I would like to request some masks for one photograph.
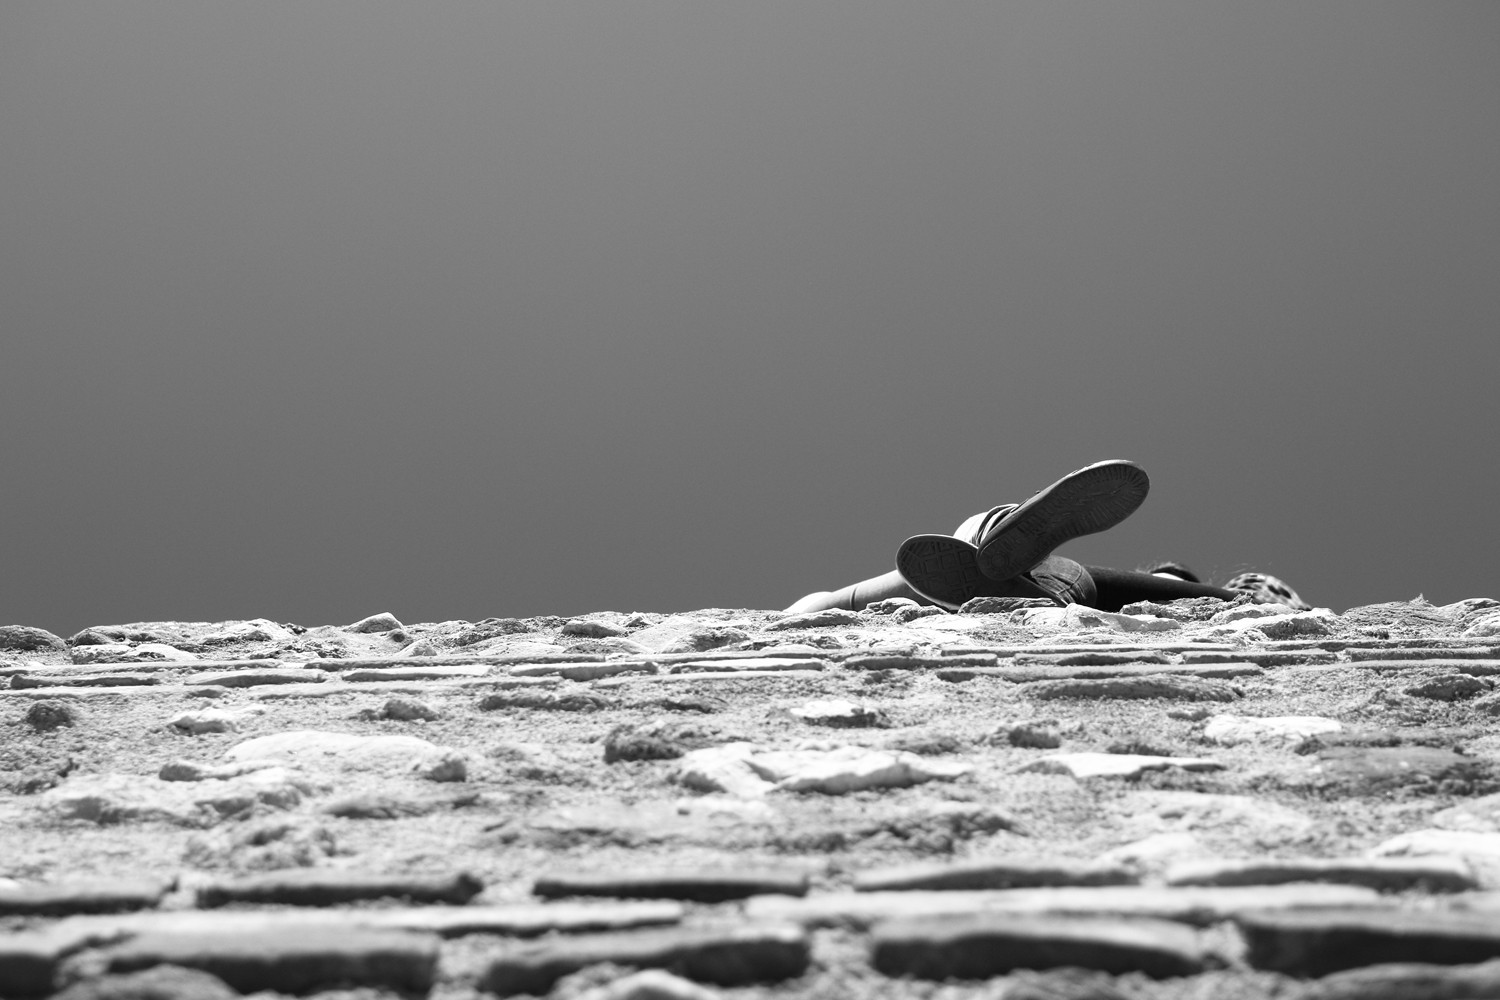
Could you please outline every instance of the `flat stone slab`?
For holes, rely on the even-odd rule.
[[[1452,912],[1419,912],[1390,909],[1363,911],[1352,909],[1325,909],[1275,913],[1239,913],[1234,918],[1247,945],[1247,959],[1253,967],[1300,976],[1322,976],[1342,970],[1388,962],[1420,962],[1446,965],[1484,962],[1500,956],[1500,924],[1487,914]]]
[[[854,890],[861,892],[926,890],[945,891],[1020,888],[1047,886],[1092,886],[1133,884],[1139,880],[1131,871],[1117,866],[1079,863],[992,859],[943,864],[919,864],[880,869],[859,873],[854,880]]]
[[[559,979],[588,966],[606,962],[645,968],[669,968],[692,980],[726,986],[777,982],[803,975],[810,963],[810,942],[805,932],[797,926],[748,923],[722,927],[677,928],[576,936],[510,947],[490,960],[479,987],[504,997],[524,993],[545,995]]]
[[[754,657],[727,659],[712,658],[677,661],[671,664],[668,673],[677,674],[720,672],[823,670],[826,664],[820,659],[797,657]]]
[[[1472,965],[1447,966],[1428,963],[1385,963],[1333,973],[1310,985],[1297,995],[1297,1000],[1457,1000],[1500,996],[1500,959]]]
[[[326,680],[326,676],[322,671],[312,670],[238,670],[221,673],[196,674],[182,682],[190,686],[214,686],[232,688],[275,685],[320,683]]]
[[[1222,714],[1210,717],[1203,731],[1204,738],[1221,745],[1235,745],[1245,743],[1298,743],[1309,737],[1342,731],[1343,725],[1335,719],[1315,716],[1289,716],[1257,717]]]
[[[98,879],[74,883],[21,885],[13,887],[0,885],[0,915],[52,916],[123,912],[157,907],[171,885],[158,879],[116,879]]]
[[[659,672],[658,664],[648,661],[615,661],[598,663],[531,663],[512,668],[509,675],[522,677],[555,676],[572,681],[587,681],[624,674],[655,674]]]
[[[994,653],[967,653],[951,655],[918,655],[913,653],[864,652],[841,658],[841,665],[852,670],[935,670],[968,667],[983,668],[996,666],[997,658]]]
[[[148,686],[160,684],[160,679],[154,674],[136,671],[80,674],[59,673],[50,672],[16,673],[10,676],[10,687],[14,689],[29,689],[55,687],[64,688],[84,687],[88,688],[107,687]]]
[[[1293,882],[1316,882],[1360,885],[1387,892],[1415,890],[1430,892],[1459,892],[1477,889],[1478,882],[1467,864],[1458,858],[1433,857],[1420,859],[1369,859],[1207,860],[1183,862],[1170,868],[1165,874],[1167,884],[1177,886],[1199,885],[1206,886],[1272,885]]]
[[[1016,769],[1018,773],[1027,772],[1066,774],[1078,779],[1101,777],[1128,778],[1150,771],[1173,768],[1190,771],[1210,771],[1223,770],[1225,766],[1221,762],[1207,758],[1186,758],[1130,754],[1114,754],[1094,752],[1080,752],[1051,755],[1037,759]]]
[[[674,901],[637,901],[633,902],[564,902],[524,903],[490,906],[425,906],[384,908],[272,910],[203,910],[145,911],[123,915],[71,917],[54,926],[69,951],[90,940],[102,941],[145,934],[211,933],[220,935],[255,934],[282,928],[342,929],[357,928],[432,933],[448,939],[477,933],[529,938],[553,932],[575,933],[674,925],[682,921],[685,912],[682,904]]]
[[[494,669],[485,664],[449,666],[410,665],[408,660],[408,666],[376,669],[356,669],[343,672],[339,676],[346,682],[374,682],[383,683],[449,679],[467,677],[485,677]]]
[[[1372,889],[1354,886],[1305,884],[1279,886],[1166,888],[1146,886],[1064,887],[1001,890],[852,892],[816,894],[801,900],[778,895],[753,897],[745,903],[745,915],[753,919],[791,921],[810,927],[866,928],[881,920],[923,915],[995,913],[1018,915],[1151,917],[1204,927],[1247,911],[1367,906],[1381,906],[1381,897]]]
[[[618,874],[555,873],[540,876],[533,885],[533,894],[543,897],[598,896],[622,898],[658,898],[710,903],[741,899],[764,894],[779,894],[799,897],[807,895],[810,880],[805,873],[750,869],[741,871],[643,871]]]
[[[1021,691],[1027,697],[1038,700],[1081,699],[1206,701],[1219,702],[1233,701],[1241,696],[1239,690],[1224,682],[1197,677],[1156,673],[1133,677],[1115,677],[1096,679],[1037,681],[1022,685]]]
[[[438,937],[397,931],[348,928],[320,929],[301,927],[250,933],[216,934],[194,933],[146,934],[103,951],[103,965],[111,973],[133,972],[166,963],[209,972],[243,994],[269,989],[291,994],[304,994],[340,986],[368,986],[424,994],[433,986],[438,957]]]
[[[300,906],[332,906],[361,900],[399,898],[418,903],[464,904],[483,890],[483,883],[467,873],[431,877],[411,876],[392,876],[323,869],[291,869],[259,876],[213,883],[200,887],[196,893],[197,905],[203,908],[214,908],[234,903],[281,904]]]
[[[1095,969],[1115,974],[1138,972],[1156,978],[1192,975],[1205,969],[1205,953],[1195,931],[1178,923],[1140,918],[1128,920],[1068,917],[1019,917],[997,914],[982,914],[957,917],[908,918],[881,923],[873,931],[872,965],[887,976],[909,976],[928,980],[985,979],[1020,968],[1037,969],[1068,967]]]
[[[1055,680],[1102,680],[1139,677],[1176,676],[1222,679],[1264,675],[1264,669],[1256,664],[1245,662],[1227,662],[1218,664],[1199,665],[1183,664],[1128,664],[1093,666],[1062,666],[1056,667],[1034,666],[958,667],[945,666],[938,674],[945,680],[954,679],[967,672],[971,676],[988,676],[1019,683]]]

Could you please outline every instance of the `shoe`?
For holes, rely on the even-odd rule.
[[[1059,558],[1045,560],[1030,573],[1001,581],[991,580],[979,571],[976,546],[953,536],[938,534],[923,534],[907,539],[897,550],[896,567],[910,588],[924,598],[949,610],[956,610],[973,597],[1009,597],[1048,598],[1059,604],[1077,603],[1092,605],[1097,594],[1092,578],[1084,568],[1070,560]]]
[[[1154,576],[1169,577],[1192,583],[1202,583],[1201,578],[1188,568],[1180,564],[1168,561],[1156,564],[1143,571]]]
[[[1224,589],[1243,592],[1251,594],[1258,603],[1271,604],[1281,604],[1299,611],[1311,610],[1311,606],[1307,603],[1290,587],[1284,582],[1273,576],[1259,573],[1242,573],[1224,584]]]
[[[1074,538],[1107,530],[1125,519],[1141,505],[1149,489],[1149,478],[1142,468],[1127,460],[1108,460],[1077,470],[1036,494],[984,528],[976,541],[979,571],[993,580],[1003,580],[1025,573],[1061,545]]]
[[[952,536],[939,534],[921,534],[907,539],[899,546],[896,558],[896,568],[911,589],[928,600],[949,610],[955,610],[968,600],[981,595],[980,591],[992,582],[979,570],[976,546]]]

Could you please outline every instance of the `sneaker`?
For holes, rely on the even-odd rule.
[[[1260,573],[1243,573],[1224,583],[1224,589],[1243,592],[1252,595],[1258,603],[1285,605],[1299,611],[1311,610],[1311,606],[1307,603],[1290,587],[1284,582],[1273,576]]]
[[[1188,568],[1178,563],[1168,561],[1151,566],[1143,571],[1152,575],[1173,578],[1192,583],[1202,583],[1201,578]]]
[[[1149,489],[1149,478],[1143,469],[1130,461],[1108,460],[1077,470],[1036,494],[981,530],[978,540],[977,562],[981,573],[994,580],[1005,580],[1025,573],[1061,545],[1074,538],[1107,530],[1125,519],[1141,505]]]
[[[908,538],[897,550],[896,567],[910,588],[925,599],[949,610],[956,610],[973,597],[1022,597],[1049,598],[1060,604],[1075,603],[1092,604],[1096,594],[1092,579],[1084,568],[1066,558],[1049,560],[1035,568],[1036,572],[1001,581],[991,580],[979,570],[976,546],[953,536],[938,534],[924,534]]]

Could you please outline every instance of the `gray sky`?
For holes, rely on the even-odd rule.
[[[1500,4],[1489,2],[776,3],[22,2],[0,4],[0,553],[0,619],[62,631],[118,621],[257,617],[321,625],[389,609],[406,621],[616,610],[772,607],[888,569],[899,540],[1032,491],[1091,460],[1132,457],[1153,474],[1153,496],[1125,525],[1062,550],[1088,563],[1128,567],[1173,557],[1218,580],[1248,568],[1279,574],[1316,605],[1500,595],[1495,560],[1500,348]]]

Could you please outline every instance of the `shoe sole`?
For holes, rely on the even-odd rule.
[[[998,530],[977,548],[976,564],[982,573],[992,580],[1004,580],[1026,572],[1068,540],[1106,530],[1124,520],[1142,504],[1149,489],[1149,477],[1139,466],[1121,459],[1093,464],[1068,475],[1026,501],[999,523]]]
[[[973,545],[949,535],[925,534],[911,537],[901,544],[896,555],[896,567],[911,588],[921,596],[950,610],[955,610],[972,597],[981,596],[980,591],[992,583],[979,568],[976,549]]]

